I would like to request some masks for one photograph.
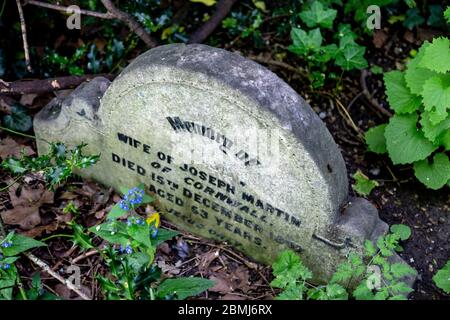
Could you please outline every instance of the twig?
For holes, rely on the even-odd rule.
[[[4,94],[8,95],[15,94],[27,94],[31,93],[38,94],[43,94],[52,92],[57,90],[61,90],[75,87],[84,82],[98,76],[102,76],[111,79],[114,77],[112,75],[102,74],[97,75],[71,76],[60,77],[45,79],[23,80],[13,82],[9,82],[0,81],[0,94]]]
[[[293,72],[298,74],[305,79],[309,79],[305,71],[298,67],[295,67],[281,61],[277,61],[269,58],[265,58],[260,56],[256,56],[250,55],[252,56],[248,56],[248,58],[254,61],[259,63],[271,65],[282,68],[288,71]]]
[[[80,13],[86,15],[95,17],[103,19],[117,19],[121,21],[127,25],[132,32],[133,32],[150,48],[156,47],[158,45],[157,41],[150,36],[146,31],[141,24],[140,24],[129,14],[120,10],[109,0],[101,0],[102,3],[107,10],[106,13],[97,12],[88,10],[80,9]],[[52,4],[40,1],[30,0],[26,3],[33,5],[45,8],[59,11],[66,12],[68,7]]]
[[[63,6],[39,1],[29,0],[24,3],[24,4],[28,4],[37,6],[45,8],[59,11],[63,12],[67,12],[68,7]],[[88,10],[80,9],[80,13],[83,15],[91,16],[103,19],[114,19],[114,17],[110,12],[104,13],[97,12]]]
[[[73,291],[81,297],[82,299],[87,300],[91,300],[86,294],[82,292],[71,282],[65,279],[57,273],[50,268],[46,263],[30,253],[24,253],[24,255],[41,268],[46,272],[66,286],[68,288]]]
[[[92,250],[86,252],[78,256],[73,259],[72,259],[71,263],[74,264],[75,264],[80,261],[88,257],[98,254],[100,252],[96,249],[92,249]]]
[[[188,42],[189,43],[201,43],[209,37],[214,31],[225,17],[227,16],[231,9],[234,4],[237,0],[220,0],[216,6],[216,10],[211,18],[192,34]]]
[[[26,25],[22,6],[20,0],[16,0],[16,4],[18,9],[20,20],[23,43],[23,45],[25,58],[25,62],[28,72],[32,72],[28,45],[27,36]]]
[[[387,110],[381,106],[378,102],[372,95],[369,91],[367,86],[366,79],[369,74],[369,72],[365,69],[364,68],[361,72],[360,81],[360,86],[361,84],[363,94],[373,107],[382,114],[388,117],[392,117],[392,113]]]
[[[127,13],[122,11],[116,7],[114,5],[110,0],[100,0],[109,13],[119,20],[125,23],[130,29],[133,32],[140,37],[149,48],[153,48],[158,45],[157,41],[152,38],[146,31],[131,15]]]

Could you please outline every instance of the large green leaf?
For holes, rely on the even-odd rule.
[[[439,189],[445,185],[450,178],[450,161],[447,156],[443,153],[437,153],[433,158],[433,163],[430,164],[427,159],[414,163],[414,169],[416,177],[424,184],[429,188],[435,190]]]
[[[450,260],[449,260],[444,267],[440,270],[433,276],[433,280],[437,286],[443,290],[448,294],[450,294]]]
[[[337,10],[332,9],[328,8],[324,8],[322,3],[319,1],[314,1],[308,10],[302,11],[299,15],[303,22],[310,28],[318,26],[325,28],[331,29],[333,26],[333,22],[337,14]]]
[[[446,75],[440,75],[434,76],[425,81],[422,92],[423,102],[425,109],[430,112],[430,120],[433,125],[436,125],[442,121],[447,117],[447,109],[450,109],[450,74]]]
[[[420,65],[421,66],[437,72],[444,73],[450,71],[450,39],[442,37],[438,37],[433,39],[432,43],[425,49],[425,53]]]
[[[425,159],[428,156],[437,148],[429,140],[425,138],[423,132],[417,128],[418,114],[411,114],[409,115],[394,115],[391,119],[385,130],[386,145],[390,157],[394,164],[406,164]]]
[[[382,154],[387,152],[386,145],[386,140],[384,135],[387,124],[383,124],[369,129],[366,133],[365,136],[365,140],[369,151],[379,154]]]
[[[428,139],[436,145],[443,144],[443,139],[445,135],[450,129],[450,112],[448,112],[445,120],[441,122],[437,125],[432,125],[429,112],[426,111],[421,114],[421,118],[420,123],[425,136]]]
[[[387,99],[391,108],[396,111],[397,114],[411,113],[417,110],[421,104],[421,101],[420,97],[413,94],[411,92],[406,85],[405,77],[403,73],[399,71],[392,71],[384,74],[384,80],[386,88]]]
[[[46,246],[46,244],[40,241],[35,240],[29,237],[24,236],[19,234],[13,234],[12,237],[7,237],[12,244],[11,246],[4,248],[2,248],[3,254],[6,256],[14,256],[33,248],[44,246]],[[6,238],[5,241],[7,241]]]
[[[426,41],[420,48],[415,58],[410,61],[407,66],[407,70],[405,72],[405,78],[407,86],[413,94],[417,95],[421,95],[423,90],[423,86],[426,80],[438,74],[438,73],[428,69],[419,66],[421,61],[423,58],[426,48],[431,44]]]
[[[207,290],[215,285],[214,281],[202,278],[192,277],[181,277],[174,279],[167,279],[162,282],[159,286],[156,295],[161,299],[169,295],[176,295],[178,299],[182,300],[188,297],[197,295]]]

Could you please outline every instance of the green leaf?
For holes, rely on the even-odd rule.
[[[299,55],[303,55],[311,51],[316,51],[320,49],[322,42],[322,36],[319,28],[314,29],[309,31],[308,33],[301,29],[297,28],[292,28],[291,33],[291,37],[293,44],[288,48],[290,51]]]
[[[337,65],[342,67],[346,71],[354,69],[364,69],[369,65],[364,57],[365,47],[360,46],[356,44],[350,45],[346,45],[339,53],[335,61]]]
[[[371,257],[375,255],[377,251],[377,250],[373,244],[371,240],[365,240],[364,244],[365,254],[367,256]]]
[[[443,13],[443,9],[442,5],[437,4],[439,5],[430,5],[428,6],[429,10],[429,16],[427,20],[427,25],[430,26],[438,28],[441,27],[446,27],[446,24]]]
[[[435,190],[442,188],[447,182],[450,178],[450,161],[445,153],[438,153],[434,155],[432,164],[429,163],[427,159],[414,163],[414,171],[417,178],[421,182],[429,188]]]
[[[384,80],[386,88],[387,99],[391,108],[399,114],[407,113],[411,113],[417,110],[421,104],[420,97],[413,95],[407,87],[406,84],[405,78],[403,73],[399,71],[392,71],[384,74]]]
[[[391,290],[396,294],[407,294],[413,291],[413,289],[409,287],[406,283],[402,282],[396,282],[398,283],[391,284]],[[416,274],[416,272],[414,269],[410,268],[413,273],[411,274]]]
[[[441,122],[437,125],[432,125],[429,112],[426,111],[421,114],[421,118],[420,123],[422,127],[422,131],[424,132],[424,136],[436,145],[443,144],[445,135],[449,132],[450,126],[450,110],[445,120]]]
[[[207,6],[214,6],[212,5],[216,4],[216,0],[191,0],[189,1],[194,2],[201,3]]]
[[[303,294],[306,289],[306,287],[301,284],[295,285],[297,284],[290,284],[283,290],[284,291],[274,298],[277,300],[291,300],[289,301],[296,300],[303,300]]]
[[[27,112],[27,108],[21,105],[16,103],[11,106],[11,114],[3,116],[3,126],[10,129],[17,131],[25,132],[30,130],[32,126],[32,120],[31,116]]]
[[[7,158],[2,162],[1,167],[6,170],[8,170],[12,173],[14,174],[18,174],[23,173],[27,171],[27,168],[23,165],[22,161],[18,160],[14,158]]]
[[[447,6],[446,10],[444,12],[444,16],[447,21],[447,23],[450,23],[450,6]]]
[[[129,236],[127,232],[126,225],[125,223],[116,221],[108,222],[89,228],[89,231],[95,234],[105,240],[113,244],[119,244],[125,246],[129,243]]]
[[[152,243],[155,247],[156,246],[166,241],[171,239],[179,234],[178,232],[161,228],[157,230],[159,231],[158,232],[157,236],[153,239],[152,238]]]
[[[424,67],[436,72],[443,73],[450,71],[450,39],[442,37],[437,37],[439,38],[434,38],[431,44],[425,50],[424,56],[420,64],[420,66]]]
[[[450,294],[450,261],[449,259],[444,267],[437,272],[433,277],[433,280],[438,287],[448,294]]]
[[[374,300],[374,295],[371,290],[367,287],[366,282],[367,281],[362,281],[353,292],[353,295],[356,300]]]
[[[365,135],[366,144],[367,144],[369,152],[370,151],[379,154],[383,154],[387,152],[386,145],[386,140],[384,135],[387,124],[383,124],[372,128],[367,131]]]
[[[425,81],[434,76],[439,74],[433,71],[426,68],[420,67],[420,64],[423,58],[426,48],[431,44],[427,41],[425,41],[419,50],[415,58],[410,61],[407,66],[407,70],[405,72],[405,78],[407,86],[413,94],[418,95],[422,95],[423,88]]]
[[[310,28],[318,26],[325,28],[331,29],[333,26],[333,22],[337,14],[337,10],[326,8],[325,9],[320,1],[314,1],[309,9],[301,12],[299,15],[302,21]]]
[[[72,223],[71,225],[74,232],[73,240],[74,244],[79,246],[84,249],[90,249],[94,248],[91,241],[90,237],[86,234],[84,232],[83,227],[76,223]]]
[[[437,148],[428,140],[424,136],[423,132],[417,128],[418,114],[412,114],[410,115],[394,115],[391,119],[385,130],[386,145],[390,157],[394,164],[406,164],[425,159],[428,156]]]
[[[18,234],[13,234],[10,238],[9,242],[12,242],[12,246],[6,248],[2,248],[2,253],[3,251],[4,256],[14,256],[33,248],[44,246],[46,246],[46,244],[40,241],[35,240],[31,238]]]
[[[353,189],[361,195],[365,196],[369,195],[372,190],[379,185],[378,182],[370,180],[370,179],[359,170],[357,170],[357,171],[353,176],[356,182],[353,186]]]
[[[348,294],[344,287],[340,285],[335,283],[330,283],[332,284],[328,284],[326,288],[327,300],[348,300]]]
[[[404,241],[408,239],[411,235],[411,230],[409,226],[402,224],[393,224],[395,225],[391,225],[390,230],[393,234],[396,234],[399,238],[399,239]]]
[[[291,250],[285,250],[278,256],[276,260],[272,265],[273,273],[276,278],[272,281],[271,285],[275,287],[284,288],[290,283],[295,283],[299,279],[306,280],[312,278],[312,274],[310,270],[305,266],[303,264],[298,256]]]
[[[402,278],[409,275],[414,275],[416,274],[416,270],[415,270],[411,267],[405,263],[394,263],[393,265],[392,263],[390,270],[394,277],[398,278]]]
[[[447,117],[447,109],[450,109],[450,74],[448,75],[444,75],[434,76],[425,81],[422,92],[423,102],[426,111],[430,111],[430,120],[433,125],[436,125]]]
[[[177,295],[178,299],[182,300],[188,297],[197,295],[207,290],[215,285],[214,281],[206,279],[194,277],[188,277],[190,278],[183,277],[173,279],[167,279],[162,282],[159,286],[156,294],[159,298],[163,298],[168,295]]]
[[[121,208],[119,203],[118,203],[114,205],[108,215],[108,219],[114,220],[115,219],[119,218],[123,216],[128,212],[126,211]]]
[[[127,227],[128,234],[129,234],[131,238],[137,241],[143,245],[148,248],[152,248],[152,244],[150,238],[150,229],[148,225],[146,224],[142,225],[138,224],[131,224],[131,225]]]
[[[410,30],[411,30],[415,27],[421,25],[425,22],[425,20],[420,13],[420,10],[416,8],[410,8],[406,13],[406,17],[403,23],[404,26]]]

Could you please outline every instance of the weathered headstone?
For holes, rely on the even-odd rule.
[[[269,70],[236,54],[202,45],[166,45],[146,52],[129,65],[111,84],[107,79],[97,78],[79,87],[64,101],[54,100],[35,117],[34,126],[37,137],[50,141],[61,141],[72,146],[84,142],[88,144],[86,152],[102,154],[100,163],[80,174],[115,188],[136,186],[140,181],[157,196],[165,217],[187,231],[209,238],[225,241],[258,261],[271,263],[282,249],[290,248],[300,253],[304,262],[313,270],[318,280],[326,280],[350,250],[360,250],[365,239],[374,239],[387,230],[387,225],[380,220],[375,208],[362,199],[348,200],[348,184],[345,164],[338,148],[325,126],[308,105],[296,92]],[[38,152],[46,152],[46,143],[38,142]]]

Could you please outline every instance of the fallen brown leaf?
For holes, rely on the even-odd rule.
[[[16,141],[8,137],[0,140],[0,158],[5,159],[12,156],[17,157],[17,158],[21,156],[21,152],[23,151],[25,155],[32,155],[35,153],[31,147],[17,143]]]
[[[19,225],[24,230],[30,230],[41,223],[41,218],[39,212],[41,205],[48,203],[53,203],[54,193],[46,189],[43,185],[39,184],[35,187],[27,185],[23,185],[21,191],[19,192],[16,186],[11,187],[9,193],[12,209],[9,209],[1,213],[4,224],[15,225]]]

